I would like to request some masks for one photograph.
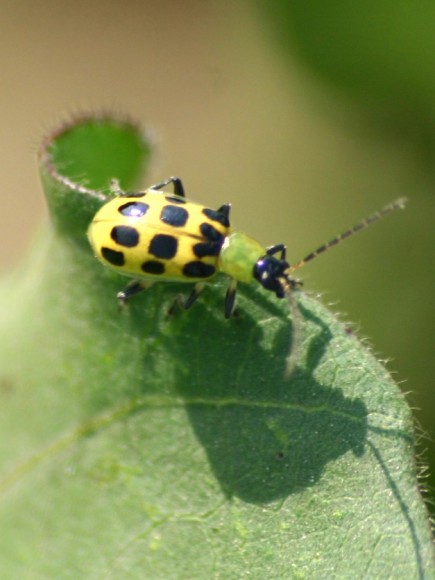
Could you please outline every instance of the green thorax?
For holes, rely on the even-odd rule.
[[[234,232],[226,238],[221,251],[219,261],[219,270],[238,281],[248,283],[254,279],[253,270],[255,264],[265,253],[265,249],[257,241],[245,234],[240,232]]]

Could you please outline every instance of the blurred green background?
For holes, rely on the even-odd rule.
[[[432,377],[435,370],[434,246],[435,242],[435,4],[428,0],[417,3],[401,0],[281,2],[264,0],[229,2],[191,0],[131,1],[126,3],[97,0],[68,3],[3,0],[0,25],[2,193],[0,197],[0,271],[5,275],[20,261],[47,212],[36,173],[36,150],[42,135],[71,113],[105,109],[125,112],[142,121],[154,141],[156,152],[151,175],[144,186],[173,174],[182,176],[189,196],[213,207],[229,201],[233,202],[233,224],[267,244],[282,242],[288,244],[290,261],[297,260],[323,242],[387,202],[405,194],[410,199],[409,207],[301,270],[307,291],[318,292],[347,320],[355,322],[360,335],[369,337],[375,353],[387,362],[415,410],[419,439],[418,459],[435,473],[434,419],[435,395]],[[435,477],[421,482],[435,489]]]

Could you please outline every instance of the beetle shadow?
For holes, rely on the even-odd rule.
[[[384,473],[392,494],[399,506],[412,537],[419,573],[423,577],[424,568],[422,547],[413,516],[397,481],[376,445],[367,438],[368,411],[362,399],[345,397],[340,389],[322,386],[314,377],[314,372],[323,359],[332,336],[328,327],[307,307],[299,303],[300,315],[318,329],[306,347],[306,369],[298,368],[288,380],[284,379],[284,360],[273,360],[273,352],[288,352],[292,334],[291,327],[280,326],[272,347],[262,348],[264,329],[244,309],[239,319],[224,323],[221,317],[213,316],[213,311],[200,303],[194,306],[201,324],[193,327],[188,313],[182,312],[168,323],[171,330],[160,341],[166,356],[171,349],[174,355],[177,392],[182,397],[193,429],[206,454],[212,471],[228,499],[236,497],[248,503],[263,506],[286,498],[316,484],[322,476],[328,463],[349,452],[359,457],[370,449]],[[260,304],[271,318],[283,316],[276,304],[256,298],[256,304]],[[407,433],[370,426],[370,431],[383,435],[409,437]],[[132,316],[130,320],[138,336],[143,336],[143,316]],[[164,295],[155,296],[155,319],[159,319]],[[235,370],[227,361],[234,361],[234,352],[239,353],[239,363]],[[156,349],[155,370],[159,370],[159,353]],[[148,361],[145,376],[153,374]],[[150,391],[151,384],[145,380],[144,390]],[[149,303],[147,319],[154,308]]]
[[[211,467],[226,497],[230,498],[236,496],[247,502],[263,504],[284,498],[316,483],[329,462],[351,450],[356,455],[362,455],[367,434],[367,409],[362,400],[344,397],[341,390],[323,386],[313,377],[313,372],[322,358],[331,339],[330,331],[316,315],[305,307],[300,306],[302,316],[313,321],[319,330],[308,346],[308,370],[297,368],[289,379],[284,378],[284,361],[274,360],[270,349],[262,349],[263,328],[245,312],[232,326],[227,323],[224,340],[219,341],[219,361],[216,352],[216,326],[210,319],[210,312],[201,305],[196,305],[204,311],[199,315],[204,324],[194,336],[188,336],[189,328],[185,326],[185,340],[174,341],[171,346],[176,352],[175,360],[187,361],[185,366],[176,369],[178,394],[182,397],[193,428],[207,455]],[[287,352],[291,339],[291,325],[276,333],[272,352]],[[239,354],[238,368],[232,368],[227,361],[233,361],[235,352]],[[218,332],[223,332],[218,323]]]

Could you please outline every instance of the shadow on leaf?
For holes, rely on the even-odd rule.
[[[363,453],[367,430],[367,410],[362,400],[345,398],[340,390],[323,386],[312,375],[324,354],[331,337],[328,327],[309,309],[301,307],[301,312],[305,320],[310,320],[317,330],[309,338],[304,362],[288,380],[284,379],[284,363],[291,339],[291,329],[288,322],[274,316],[266,318],[267,324],[263,325],[249,315],[249,308],[244,308],[241,317],[222,328],[222,322],[211,320],[210,310],[198,303],[200,325],[196,325],[194,331],[183,315],[176,323],[176,338],[172,343],[175,360],[184,361],[176,370],[177,391],[183,399],[194,430],[206,452],[212,469],[227,497],[236,496],[248,502],[263,504],[284,498],[316,483],[321,476],[327,463],[351,450],[358,455]]]

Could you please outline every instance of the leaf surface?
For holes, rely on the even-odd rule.
[[[223,317],[224,279],[209,287],[191,311],[166,315],[176,293],[186,292],[184,285],[160,284],[133,300],[127,312],[118,313],[115,296],[125,280],[101,267],[84,241],[94,208],[105,196],[70,187],[71,203],[80,206],[68,216],[57,196],[66,197],[70,186],[50,171],[42,154],[43,181],[57,227],[41,234],[25,267],[0,286],[2,313],[0,336],[0,437],[0,526],[0,577],[5,578],[29,577],[62,578],[268,578],[385,577],[433,578],[433,552],[427,515],[417,487],[412,418],[403,396],[385,369],[343,324],[314,298],[299,294],[303,338],[296,372],[285,380],[283,367],[293,333],[286,304],[254,287],[241,287],[238,318],[226,322]],[[139,147],[124,180],[133,183],[147,144]],[[113,176],[110,162],[95,182],[102,188]],[[74,174],[93,172],[87,156],[74,170]],[[112,121],[132,136],[140,144],[138,129]],[[78,149],[65,144],[58,166]],[[104,158],[111,160],[112,143]]]

